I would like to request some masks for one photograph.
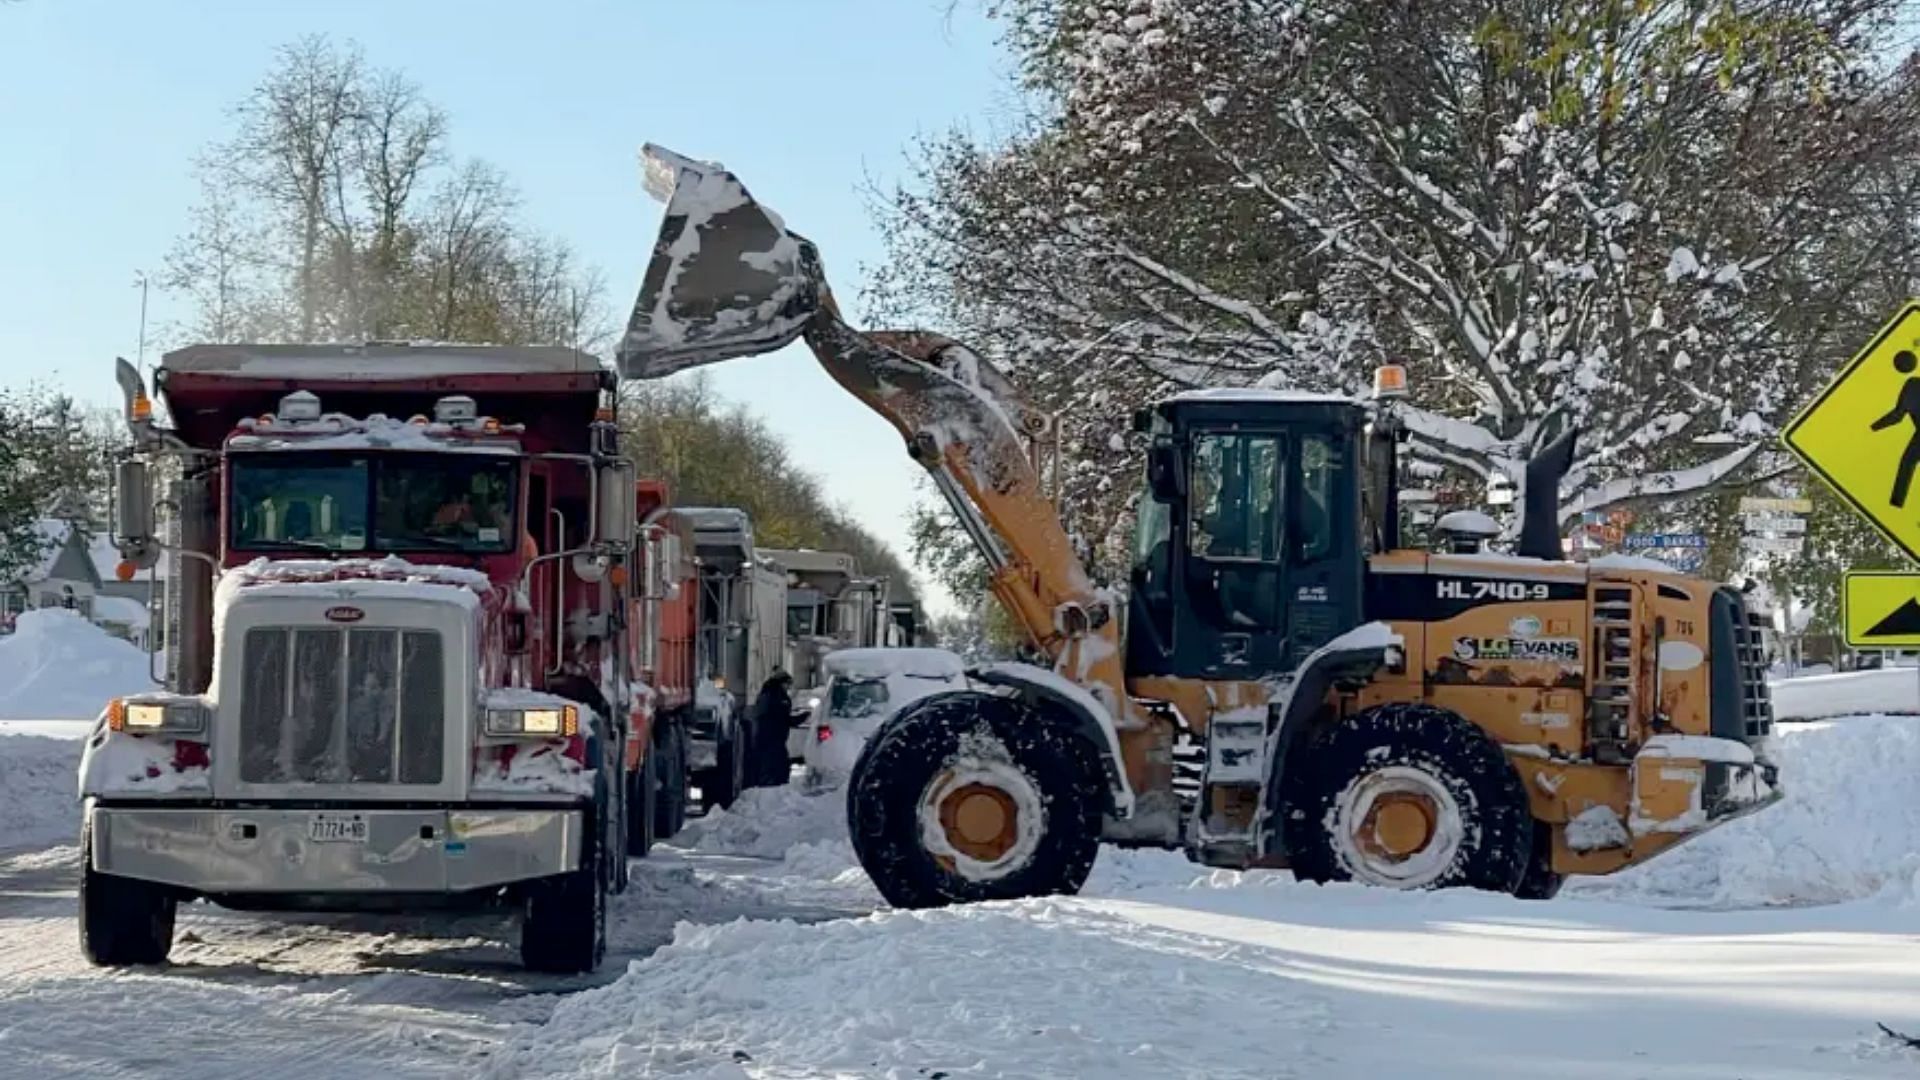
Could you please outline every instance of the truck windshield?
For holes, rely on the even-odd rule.
[[[516,539],[517,460],[512,457],[423,453],[303,454],[276,453],[232,456],[230,542],[233,549],[250,551],[389,552],[448,551],[495,553],[511,550]]]

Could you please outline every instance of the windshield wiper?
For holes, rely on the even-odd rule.
[[[421,534],[405,537],[405,542],[411,544],[424,544],[433,545],[440,548],[462,551],[468,551],[466,544],[460,540],[454,538]]]
[[[277,548],[291,548],[302,550],[322,551],[331,554],[340,550],[325,541],[302,539],[277,539],[268,542]]]

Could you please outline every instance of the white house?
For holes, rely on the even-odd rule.
[[[44,544],[42,558],[14,581],[0,584],[0,633],[11,632],[14,620],[23,610],[62,607],[74,610],[113,633],[145,648],[150,621],[150,586],[144,574],[130,582],[120,582],[114,574],[119,558],[103,533],[97,532],[90,538],[71,522],[49,517],[35,523]]]

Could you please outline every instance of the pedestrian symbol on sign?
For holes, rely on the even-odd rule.
[[[1871,424],[1871,431],[1881,431],[1896,424],[1903,419],[1911,421],[1914,426],[1899,462],[1890,499],[1892,507],[1904,508],[1916,465],[1920,465],[1920,377],[1908,377],[1901,386],[1896,404],[1887,414]],[[1899,374],[1911,376],[1920,365],[1912,351],[1903,349],[1893,357],[1893,366]]]

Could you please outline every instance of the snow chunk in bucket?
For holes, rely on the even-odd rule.
[[[153,690],[148,654],[123,639],[115,638],[74,611],[63,609],[40,609],[20,614],[13,634],[0,639],[0,719],[90,719],[97,716],[110,698]]]

